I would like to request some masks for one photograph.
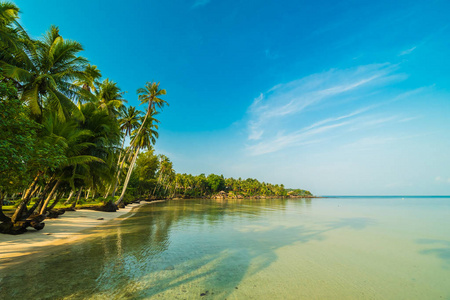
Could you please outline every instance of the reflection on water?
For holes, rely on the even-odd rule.
[[[155,297],[187,299],[208,298],[214,299],[239,298],[271,299],[276,298],[320,297],[385,298],[397,298],[450,297],[450,288],[444,284],[442,276],[449,276],[449,235],[429,240],[427,234],[436,234],[431,227],[426,235],[408,236],[410,232],[394,229],[407,227],[414,219],[399,221],[392,218],[385,212],[405,208],[398,205],[394,208],[373,199],[355,203],[354,199],[298,199],[294,200],[268,199],[255,201],[229,201],[191,200],[156,203],[142,207],[135,215],[118,224],[110,224],[91,239],[68,246],[53,249],[43,256],[3,269],[0,275],[0,299],[38,298],[97,299],[145,299]],[[429,275],[441,277],[438,282]],[[396,250],[403,252],[397,258]]]

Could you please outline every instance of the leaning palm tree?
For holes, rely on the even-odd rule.
[[[150,114],[150,118],[144,118],[143,123],[139,129],[134,131],[136,135],[133,139],[134,141],[133,145],[134,151],[134,155],[129,167],[124,183],[123,188],[121,194],[119,198],[115,204],[120,205],[123,201],[124,196],[127,188],[128,183],[130,178],[138,155],[140,150],[148,148],[156,143],[156,138],[158,138],[157,125],[153,123],[155,119],[152,117],[158,113],[154,112],[155,113]]]
[[[97,185],[97,189],[103,189],[99,183],[110,182],[113,180],[115,172],[115,163],[117,160],[117,151],[121,137],[119,123],[117,119],[110,116],[107,111],[100,109],[93,103],[86,103],[81,106],[81,111],[86,117],[85,121],[80,126],[93,132],[95,134],[88,140],[96,146],[86,149],[86,154],[94,155],[103,159],[104,161],[110,163],[101,165],[94,163],[92,166],[90,173],[95,180],[93,180],[94,184]],[[96,180],[100,178],[102,180]]]
[[[123,155],[123,159],[121,162],[122,154],[124,151],[124,145],[126,137],[131,135],[131,132],[136,129],[139,125],[140,115],[141,117],[142,112],[138,110],[135,107],[131,106],[127,108],[124,107],[121,111],[121,117],[119,120],[120,128],[124,134],[122,145],[120,153],[118,160],[117,170],[117,174],[112,191],[112,195],[114,198],[120,176],[124,163],[126,159],[126,155]],[[105,199],[109,193],[109,189],[106,194]],[[155,119],[156,122],[160,122],[158,121]]]
[[[67,174],[73,172],[70,170],[80,167],[88,168],[88,165],[94,163],[104,164],[104,161],[99,157],[85,152],[87,149],[98,146],[90,141],[95,134],[88,130],[81,128],[73,119],[66,122],[61,122],[53,112],[45,115],[42,123],[43,129],[43,135],[41,138],[46,140],[56,148],[61,149],[61,156],[58,163],[55,163],[53,167],[45,167],[38,172],[26,195],[19,205],[10,219],[5,222],[3,229],[10,233],[23,232],[26,226],[38,226],[37,229],[41,229],[40,224],[45,217],[39,217],[38,221],[28,222],[26,221],[38,206],[41,214],[45,212],[50,200],[56,193],[61,183],[67,179]],[[28,210],[27,205],[30,201],[30,189],[35,187],[39,178],[44,177],[45,173],[50,179],[43,190],[43,194],[37,202]]]
[[[63,121],[71,115],[75,116],[81,119],[83,118],[79,110],[71,98],[75,98],[78,94],[80,88],[73,84],[74,80],[83,80],[86,76],[84,71],[87,63],[86,59],[77,54],[84,49],[79,42],[68,40],[64,40],[59,33],[58,27],[52,26],[49,31],[45,34],[41,40],[27,42],[22,45],[23,47],[11,55],[1,57],[0,62],[0,68],[3,76],[16,82],[20,85],[21,89],[22,100],[29,105],[32,114],[40,120],[44,106],[48,109],[56,112],[59,119]]]
[[[166,90],[164,89],[160,89],[159,86],[160,83],[152,82],[147,82],[144,88],[140,88],[137,90],[138,96],[139,94],[138,98],[141,102],[141,104],[148,104],[148,107],[147,112],[150,112],[151,110],[156,108],[157,105],[161,110],[164,106],[169,104],[164,100],[160,98],[159,97],[163,95],[166,95]]]
[[[139,136],[139,132],[142,130],[142,126],[146,123],[146,119],[151,115],[153,111],[156,111],[156,107],[162,109],[164,106],[169,104],[166,101],[158,97],[166,94],[166,89],[160,89],[159,86],[160,83],[152,82],[147,82],[144,88],[139,88],[137,91],[138,95],[138,99],[141,101],[141,105],[147,103],[148,105],[147,111],[143,121],[141,127],[135,136]],[[130,143],[133,144],[134,140]]]
[[[120,115],[119,122],[121,131],[124,133],[124,137],[131,135],[131,132],[139,126],[139,121],[142,114],[142,112],[136,109],[136,107],[131,106],[129,107],[123,107],[123,108]]]

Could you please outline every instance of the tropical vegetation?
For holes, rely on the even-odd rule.
[[[284,196],[310,196],[310,192],[302,190],[286,190],[283,185],[275,185],[254,179],[226,178],[222,175],[194,175],[176,173],[169,158],[155,153],[153,147],[158,137],[159,122],[158,115],[168,103],[164,98],[166,91],[160,87],[160,82],[148,82],[137,90],[137,98],[145,108],[141,111],[135,107],[127,105],[124,92],[115,81],[104,77],[98,68],[81,55],[83,48],[79,42],[63,38],[58,27],[53,26],[39,39],[32,39],[19,23],[19,8],[11,2],[0,2],[0,232],[14,234],[23,233],[31,226],[38,230],[43,228],[45,218],[63,213],[58,207],[74,210],[90,198],[92,203],[101,204],[100,209],[112,211],[136,199],[188,198],[211,197],[219,193],[226,193],[230,198]]]
[[[63,38],[58,27],[53,26],[40,38],[32,39],[19,23],[19,8],[11,2],[0,2],[0,222],[0,231],[13,234],[24,232],[29,225],[39,230],[45,225],[41,222],[63,197],[74,208],[82,197],[86,198],[103,196],[104,202],[114,209],[116,205],[123,204],[129,179],[140,150],[151,148],[158,136],[157,113],[167,102],[159,97],[167,93],[155,82],[148,82],[144,88],[138,90],[140,100],[147,106],[145,114],[134,107],[125,105],[124,93],[116,82],[108,78],[103,79],[100,70],[81,55],[83,48],[79,42]],[[9,215],[3,212],[3,201],[14,199],[15,207]],[[113,197],[118,189],[121,197]],[[126,140],[131,137],[130,143],[125,147]]]

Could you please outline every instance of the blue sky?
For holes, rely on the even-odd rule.
[[[194,174],[209,173],[223,174],[227,177],[250,177],[291,187],[307,189],[318,195],[344,194],[349,195],[437,195],[450,194],[450,25],[448,1],[241,1],[198,0],[182,1],[40,1],[24,0],[15,2],[22,9],[21,22],[32,36],[38,37],[52,24],[58,25],[64,38],[80,41],[85,49],[84,55],[102,71],[103,75],[119,83],[130,105],[138,105],[136,90],[148,81],[159,81],[167,91],[166,99],[171,105],[161,113],[160,137],[155,148],[170,157],[177,172]]]

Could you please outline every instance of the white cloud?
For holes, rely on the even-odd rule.
[[[400,56],[402,56],[410,54],[417,48],[417,46],[413,46],[415,47],[412,47],[406,50],[402,51],[399,55]]]
[[[405,74],[393,74],[399,66],[387,64],[372,64],[344,70],[332,70],[308,76],[298,80],[276,85],[268,91],[255,99],[248,110],[249,119],[247,125],[249,142],[255,143],[248,146],[251,154],[258,155],[279,151],[288,147],[313,143],[327,139],[322,136],[329,132],[342,128],[353,129],[381,126],[386,123],[400,120],[398,116],[375,115],[362,117],[362,115],[382,105],[380,101],[364,105],[367,97],[377,93],[379,89],[406,78]],[[350,106],[359,108],[336,117],[335,110],[328,110],[328,118],[322,111],[324,107],[336,107],[338,103],[344,103],[349,101],[360,102]],[[321,111],[317,114],[320,118],[314,122],[302,120],[313,115],[313,111]],[[345,108],[339,110],[345,112]]]
[[[273,138],[265,140],[255,145],[249,147],[249,149],[253,155],[258,155],[270,153],[286,148],[286,147],[296,145],[296,146],[316,143],[324,139],[311,139],[316,136],[334,129],[352,123],[349,121],[339,123],[330,125],[326,125],[310,129],[303,129],[292,133],[286,134],[281,133],[277,136]]]

